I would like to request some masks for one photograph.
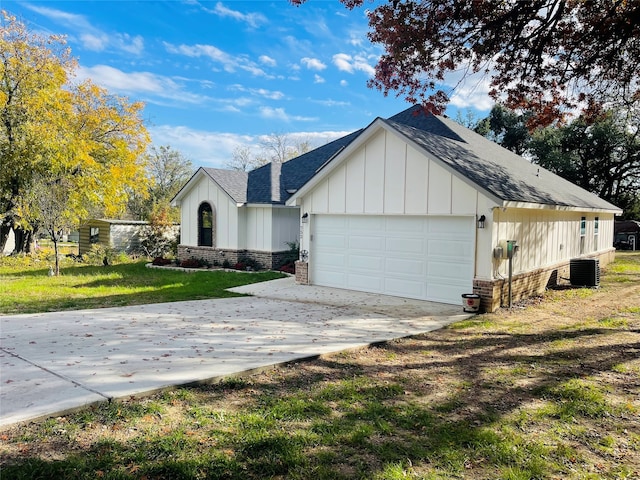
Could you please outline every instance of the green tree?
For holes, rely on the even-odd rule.
[[[528,126],[528,122],[531,116],[529,112],[521,114],[507,108],[497,103],[492,109],[488,117],[477,123],[475,131],[487,137],[506,148],[520,155],[526,152],[531,137]]]
[[[59,265],[59,243],[62,239],[65,232],[73,228],[78,223],[69,208],[68,201],[68,194],[73,187],[67,178],[52,179],[38,175],[33,180],[29,190],[20,201],[18,208],[21,220],[25,222],[28,228],[35,226],[49,236],[53,242],[55,261],[54,275],[58,276],[60,272]]]
[[[16,231],[16,250],[28,252],[38,228],[43,224],[43,219],[35,216],[38,209],[28,208],[23,199],[31,198],[39,177],[66,185],[66,215],[78,223],[91,211],[114,217],[122,213],[129,193],[145,189],[145,182],[141,181],[144,164],[143,154],[149,141],[141,115],[143,104],[112,95],[88,81],[77,85],[69,83],[77,66],[62,38],[53,36],[45,38],[31,33],[15,19],[3,13],[4,21],[0,26],[0,215],[4,226],[0,231],[0,245],[4,246],[9,227]],[[29,218],[20,216],[21,212],[30,212]]]
[[[584,117],[579,117],[568,125],[555,128],[549,127],[535,132],[528,146],[528,152],[534,162],[611,202],[625,210],[625,216],[637,213],[640,190],[640,142],[638,130],[639,123],[629,124],[630,117],[618,111],[609,111],[594,121],[589,121]]]
[[[173,221],[179,221],[179,211],[170,207],[170,201],[184,184],[190,179],[194,172],[193,163],[181,153],[167,145],[158,147],[151,146],[145,155],[146,163],[146,179],[149,190],[142,192],[133,192],[129,199],[128,206],[128,213],[136,219],[145,220],[151,220],[153,216],[158,216],[158,212],[166,210],[165,214]]]

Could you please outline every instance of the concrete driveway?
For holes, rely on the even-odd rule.
[[[180,302],[113,308],[8,316],[0,316],[0,427],[45,416],[57,415],[98,402],[144,394],[172,386],[209,381],[274,365],[433,330],[471,316],[456,306],[321,287],[296,285],[292,277],[230,289],[237,292],[252,294],[251,297]]]

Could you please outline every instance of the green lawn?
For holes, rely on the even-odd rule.
[[[640,479],[640,253],[618,255],[616,263],[603,271],[601,288],[553,290],[537,301],[473,318],[430,333],[324,356],[311,361],[279,366],[259,373],[227,379],[218,384],[165,391],[143,399],[131,399],[90,407],[76,413],[0,431],[0,479],[141,480],[270,479],[331,480],[366,479],[379,480],[471,479],[528,480],[537,479],[608,480]]]
[[[146,261],[128,262],[107,266],[93,266],[64,259],[61,275],[57,277],[49,276],[49,263],[46,258],[0,258],[0,314],[12,314],[95,308],[239,296],[224,290],[231,287],[284,277],[282,273],[272,272],[197,271],[189,272],[145,268]]]

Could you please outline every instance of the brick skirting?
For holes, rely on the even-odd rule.
[[[307,285],[309,284],[308,269],[308,262],[296,261],[295,264],[295,280],[297,284]]]
[[[247,258],[251,259],[257,262],[266,269],[276,269],[283,265],[291,253],[290,251],[272,252],[245,250],[232,250],[215,248],[211,247],[196,246],[178,245],[178,258],[180,261],[193,258],[205,261],[211,264],[216,264],[221,265],[226,261],[233,265],[237,263],[240,259]]]
[[[570,260],[562,263],[529,272],[513,275],[512,282],[512,299],[514,303],[533,296],[540,295],[548,288],[564,284],[569,284],[570,268]],[[217,262],[221,265],[226,258],[232,264],[237,262],[239,258],[251,258],[259,262],[266,268],[273,269],[278,268],[287,258],[289,251],[277,252],[269,252],[224,250],[207,247],[197,247],[178,245],[178,255],[180,260],[192,258],[202,259],[212,263]],[[508,278],[492,280],[473,279],[473,293],[480,295],[481,299],[480,310],[486,312],[493,312],[502,306],[508,306]],[[309,285],[308,262],[295,261],[295,278],[297,284]],[[615,248],[596,255],[586,256],[582,258],[598,258],[600,267],[605,266],[613,261],[615,257]]]
[[[512,302],[516,302],[533,296],[540,295],[548,288],[569,283],[570,271],[570,261],[529,272],[513,275],[512,280]],[[480,310],[486,312],[493,312],[502,306],[508,306],[508,279],[489,280],[474,279],[473,292],[481,297]],[[600,267],[604,266],[613,261],[615,257],[615,248],[597,255],[593,255],[582,257],[598,259]]]

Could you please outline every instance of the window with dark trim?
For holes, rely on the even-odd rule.
[[[202,203],[198,210],[198,246],[206,246],[213,247],[213,233],[214,221],[212,208],[209,203]]]
[[[89,240],[90,244],[94,244],[99,243],[99,228],[97,227],[90,227],[90,235]]]

